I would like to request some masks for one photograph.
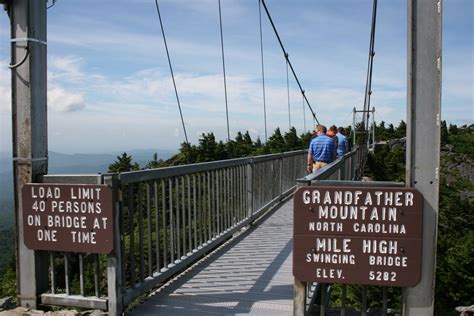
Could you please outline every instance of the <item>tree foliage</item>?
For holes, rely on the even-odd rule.
[[[237,158],[276,153],[305,149],[309,146],[309,142],[311,138],[311,133],[306,133],[298,136],[296,129],[293,127],[283,135],[278,127],[269,138],[266,144],[262,143],[259,137],[254,142],[247,130],[245,133],[238,132],[235,138],[225,142],[216,140],[215,136],[212,132],[208,133],[203,133],[200,137],[197,145],[182,143],[180,150],[176,155],[165,161],[159,161],[159,163],[151,161],[145,166],[146,169],[151,168],[180,165],[194,163],[198,163]],[[154,161],[157,161],[155,156]]]
[[[474,189],[472,164],[474,160],[474,125],[460,127],[450,124],[448,128],[444,120],[441,125],[441,150],[440,194],[438,220],[438,234],[436,272],[435,305],[436,314],[443,315],[453,314],[455,306],[473,305],[474,289],[474,213],[473,196]],[[374,155],[369,155],[367,165],[366,174],[379,181],[404,181],[405,175],[405,146],[406,124],[402,121],[396,129],[391,124],[387,129],[383,121],[376,128],[376,139],[387,141],[387,145],[377,147]]]
[[[139,170],[139,165],[135,162],[133,162],[133,159],[131,155],[128,155],[125,151],[121,156],[117,156],[117,160],[109,166],[109,168],[108,172],[113,173],[127,172],[128,171]]]

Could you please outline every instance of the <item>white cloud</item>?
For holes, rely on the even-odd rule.
[[[59,86],[48,88],[48,109],[57,112],[73,112],[78,111],[86,107],[84,100],[84,95],[80,93],[71,92],[66,90]]]
[[[50,67],[52,70],[48,72],[48,93],[47,95],[48,109],[54,112],[72,112],[81,110],[86,107],[84,93],[63,87],[65,85],[77,83],[82,81],[88,76],[80,69],[79,62],[82,61],[78,58],[68,57],[56,58],[52,57],[50,61]],[[0,73],[0,112],[11,113],[11,72],[6,66]],[[9,62],[0,60],[0,65],[7,65]]]

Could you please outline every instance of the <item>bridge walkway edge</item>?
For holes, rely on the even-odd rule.
[[[259,225],[252,225],[239,235],[230,240],[213,252],[151,294],[127,313],[129,315],[273,315],[291,315],[293,310],[292,242],[293,216],[293,198],[281,203],[261,218]]]

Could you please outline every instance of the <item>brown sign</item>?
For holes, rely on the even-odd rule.
[[[319,187],[299,187],[294,196],[294,232],[293,273],[297,280],[330,283],[366,284],[411,287],[419,282],[421,273],[422,223],[422,196],[415,189],[375,187],[371,188],[343,187]]]
[[[113,248],[113,214],[111,189],[105,185],[75,185],[53,184],[26,184],[23,188],[22,194],[24,239],[27,247],[31,249],[42,250],[93,253],[110,253]]]

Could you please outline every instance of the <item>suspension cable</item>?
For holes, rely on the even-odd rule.
[[[289,80],[288,64],[288,60],[286,60],[286,71],[287,87],[288,111],[289,129],[290,131],[291,127],[291,118],[290,101],[290,97]]]
[[[377,4],[377,0],[373,0],[373,4],[372,19],[370,39],[369,50],[368,62],[367,71],[366,85],[364,103],[364,109],[362,121],[364,127],[366,131],[368,131],[369,119],[370,115],[369,113],[370,105],[370,101],[372,92],[371,88],[372,84],[373,60],[375,53],[374,48],[375,38],[376,22]]]
[[[221,48],[222,58],[223,76],[224,84],[225,104],[226,110],[227,130],[227,141],[230,141],[230,134],[229,121],[228,106],[227,89],[226,80],[225,59],[224,51],[223,36],[222,18],[221,9],[221,0],[218,1],[219,8],[219,12],[220,30]]]
[[[267,141],[267,130],[266,109],[266,103],[265,82],[264,62],[263,47],[263,42],[262,27],[261,6],[261,0],[257,0],[259,1],[259,18],[260,34],[261,62],[262,82],[263,99],[264,117],[265,138],[265,144]]]
[[[161,29],[164,43],[166,51],[168,62],[172,78],[175,94],[178,106],[182,124],[183,129],[186,142],[189,145],[186,129],[184,121],[180,103],[179,99],[172,66],[171,62],[168,48],[165,35],[161,16],[158,3],[158,0],[155,0],[155,3],[157,12],[159,19]]]
[[[303,127],[304,125],[303,133],[306,133],[307,129],[306,131],[306,122],[305,105],[305,92],[303,89],[302,93],[303,99]],[[316,117],[314,116],[313,116],[314,118]],[[319,125],[319,122],[318,123]]]
[[[319,122],[307,98],[304,93],[304,91],[299,80],[289,59],[287,51],[286,51],[276,28],[269,12],[264,0],[260,0],[266,12],[268,18],[271,24],[275,34],[277,38],[284,55],[287,60],[293,75],[302,93],[304,99],[317,123],[319,124]]]

